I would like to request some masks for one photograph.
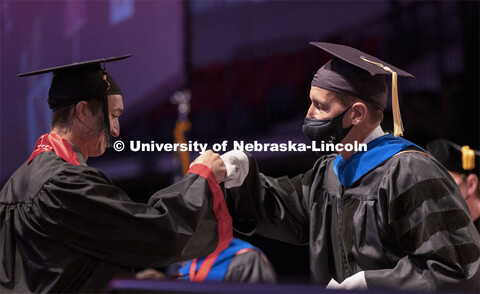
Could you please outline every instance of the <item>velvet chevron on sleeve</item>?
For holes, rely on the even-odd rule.
[[[398,152],[364,173],[347,186],[341,184],[334,170],[335,155],[322,157],[316,163],[313,169],[304,174],[291,179],[285,177],[274,179],[259,173],[254,158],[249,155],[250,171],[243,185],[227,192],[227,202],[233,219],[234,229],[240,232],[260,235],[296,244],[309,244],[311,275],[313,282],[325,285],[333,278],[340,283],[357,272],[364,271],[368,289],[395,289],[421,291],[453,290],[458,291],[479,291],[480,277],[480,237],[470,217],[466,204],[457,186],[446,170],[435,160],[414,146],[409,146],[406,152]]]

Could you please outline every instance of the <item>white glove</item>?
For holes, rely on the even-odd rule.
[[[232,188],[241,186],[247,175],[249,170],[249,164],[247,155],[243,152],[236,150],[232,150],[220,156],[224,163],[226,167],[226,175],[224,181],[225,188],[229,189]]]
[[[368,289],[365,278],[365,271],[361,271],[357,273],[346,279],[340,284],[335,280],[333,279],[332,278],[326,288],[327,289],[331,289],[352,290],[356,289],[357,290]]]

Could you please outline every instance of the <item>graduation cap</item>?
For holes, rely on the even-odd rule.
[[[383,110],[386,108],[388,89],[385,80],[386,75],[392,75],[392,107],[394,119],[394,132],[395,136],[403,136],[403,126],[399,107],[397,87],[397,76],[409,77],[414,78],[411,74],[361,51],[354,48],[342,45],[322,42],[311,42],[311,44],[335,56],[319,69],[312,80],[312,85],[329,90],[350,95],[366,101]]]
[[[456,144],[451,141],[444,139],[437,139],[427,144],[426,149],[430,153],[448,170],[454,172],[462,174],[467,174],[474,173],[479,175],[480,167],[480,152],[476,150],[472,150],[468,145],[462,146]]]
[[[108,108],[108,95],[121,94],[121,90],[111,75],[106,72],[105,67],[105,63],[116,61],[128,58],[133,55],[129,54],[123,56],[98,59],[76,63],[48,68],[30,72],[19,74],[18,77],[22,77],[48,73],[53,73],[53,77],[48,96],[48,104],[51,109],[56,110],[76,103],[82,101],[88,101],[94,98],[98,98],[102,99],[103,103],[104,123],[107,146],[111,146],[111,141]]]

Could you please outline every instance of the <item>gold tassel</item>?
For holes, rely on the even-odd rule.
[[[475,167],[475,155],[473,150],[467,145],[466,145],[461,148],[462,156],[462,168],[465,170],[473,170]]]
[[[103,77],[103,79],[106,83],[107,84],[107,88],[106,90],[107,92],[110,88],[110,84],[107,79],[107,76],[104,72]]]
[[[403,124],[400,111],[398,94],[397,87],[397,73],[392,71],[392,108],[394,124],[394,134],[396,137],[401,136],[403,136],[403,130],[404,132]]]
[[[386,66],[380,63],[369,60],[363,56],[359,57],[365,61],[378,66],[388,72],[392,74],[392,109],[394,125],[394,137],[403,136],[403,131],[404,131],[402,119],[400,110],[398,94],[397,85],[397,73]]]

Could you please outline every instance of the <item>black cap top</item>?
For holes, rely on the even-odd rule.
[[[480,167],[480,152],[469,148],[468,146],[460,146],[446,139],[438,139],[427,144],[426,148],[448,171],[464,174],[474,173],[479,175]]]
[[[48,68],[31,72],[24,73],[17,75],[20,77],[35,75],[53,72],[54,76],[50,87],[48,101],[50,108],[55,110],[81,101],[87,101],[95,97],[100,98],[106,95],[121,94],[121,91],[112,76],[107,73],[101,68],[101,64],[111,62],[128,58],[133,55],[129,54],[123,56],[92,60],[88,61]]]
[[[51,72],[59,72],[63,70],[73,71],[81,68],[87,66],[96,65],[100,66],[99,65],[103,63],[111,62],[128,58],[132,56],[132,54],[128,54],[122,56],[106,58],[98,59],[70,64],[48,68],[30,72],[18,74],[17,76],[20,77],[35,75]]]
[[[391,75],[393,70],[398,76],[411,77],[415,77],[409,73],[387,63],[377,58],[354,48],[342,45],[322,42],[311,42],[311,44],[331,54],[335,57],[328,62],[318,70],[312,81],[311,85],[334,91],[347,94],[369,102],[383,110],[386,106],[388,89],[385,80],[385,75]],[[386,70],[387,66],[391,71]]]

